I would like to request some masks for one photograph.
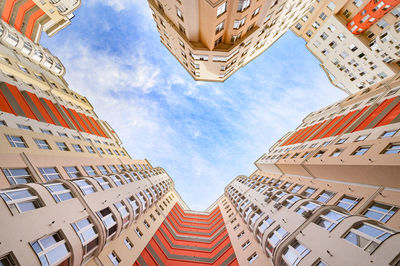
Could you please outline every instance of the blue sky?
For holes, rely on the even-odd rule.
[[[76,12],[72,24],[52,38],[42,37],[42,44],[59,57],[67,69],[66,79],[72,89],[88,97],[99,117],[109,122],[119,135],[132,158],[147,158],[153,165],[164,167],[175,182],[176,189],[193,210],[204,210],[222,194],[225,186],[238,175],[249,175],[256,169],[253,163],[277,140],[287,132],[295,129],[304,117],[312,111],[345,97],[345,93],[332,86],[319,66],[319,62],[306,50],[304,41],[289,32],[259,57],[237,72],[224,83],[195,82],[185,70],[161,43],[146,0],[87,0]]]

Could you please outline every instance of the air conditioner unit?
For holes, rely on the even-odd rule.
[[[308,218],[312,215],[312,211],[310,210],[303,212],[302,215],[304,218]]]

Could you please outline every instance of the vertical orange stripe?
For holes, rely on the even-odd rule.
[[[26,13],[28,10],[36,6],[35,3],[30,0],[25,3],[18,9],[18,13],[14,23],[14,28],[18,30],[19,31],[21,31],[22,24]]]
[[[71,109],[69,109],[74,117],[75,117],[77,121],[81,126],[82,129],[83,127],[83,131],[87,133],[91,134],[90,130],[86,127],[85,123],[84,123],[76,112],[75,110]]]
[[[325,138],[330,136],[342,125],[350,118],[348,117],[350,117],[357,111],[353,111],[349,113],[345,116],[329,131],[323,136],[320,138]]]
[[[3,10],[2,17],[3,20],[8,23],[10,19],[14,5],[17,0],[6,0],[6,2]]]
[[[83,131],[79,126],[75,120],[72,116],[68,111],[67,108],[61,105],[61,106],[66,114],[70,119],[75,126],[77,130],[83,132]]]
[[[39,99],[36,95],[31,93],[27,91],[27,93],[39,111],[43,117],[46,121],[48,123],[55,124],[55,123],[46,110],[41,103]]]
[[[304,128],[303,132],[300,134],[294,139],[290,142],[287,144],[290,145],[295,143],[300,139],[305,135],[303,134],[305,134],[313,127],[311,126],[307,126],[309,127]]]
[[[357,120],[369,107],[370,106],[367,106],[365,107],[351,120],[336,134],[334,135],[336,136],[342,133],[343,132]]]
[[[56,108],[54,104],[49,100],[44,98],[42,98],[46,103],[58,120],[62,126],[66,128],[70,128],[62,116]]]
[[[18,89],[18,88],[10,84],[5,83],[7,84],[6,85],[9,89],[10,91],[13,95],[19,105],[25,114],[25,116],[32,119],[39,120],[35,115],[28,104],[25,99],[21,93]]]
[[[388,106],[396,97],[394,97],[390,99],[387,99],[380,104],[367,118],[365,118],[363,122],[355,128],[352,132],[363,130],[369,124]]]
[[[32,35],[34,27],[34,25],[38,18],[39,18],[46,13],[44,11],[40,9],[30,16],[30,17],[25,33],[24,33],[28,38],[32,39]]]
[[[374,128],[376,127],[383,126],[388,124],[400,114],[400,102],[382,119],[381,120],[378,124],[374,126]]]
[[[294,143],[299,143],[303,141],[305,139],[311,134],[314,132],[315,132],[315,128],[320,126],[321,123],[319,123],[314,125],[313,125],[310,130],[309,130],[297,141]]]
[[[320,138],[320,136],[324,134],[326,130],[328,130],[329,127],[335,123],[337,123],[335,122],[343,116],[338,116],[336,117],[329,123],[325,126],[324,127],[318,134],[311,139],[312,140],[316,140],[314,139]]]
[[[91,117],[87,117],[93,122],[94,125],[100,132],[103,136],[103,137],[108,138],[108,137],[104,132],[100,126],[98,125],[96,120]]]
[[[100,136],[100,135],[94,127],[95,126],[92,126],[87,117],[85,117],[87,116],[81,113],[77,113],[81,115],[86,122],[86,123],[94,133],[95,134]]]
[[[1,90],[0,91],[0,110],[4,112],[11,113],[15,115],[17,115],[14,111],[11,106],[8,102],[6,98],[3,94]]]

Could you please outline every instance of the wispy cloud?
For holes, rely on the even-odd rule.
[[[136,158],[148,158],[153,165],[164,167],[174,180],[178,191],[191,208],[201,210],[207,207],[222,194],[225,186],[239,174],[249,174],[256,169],[252,163],[287,131],[293,130],[308,113],[346,95],[331,86],[317,62],[306,50],[302,41],[289,33],[262,55],[235,74],[224,83],[195,82],[163,45],[159,43],[157,32],[144,30],[140,25],[150,25],[148,18],[141,15],[141,8],[147,9],[146,1],[92,1],[87,5],[83,4],[72,24],[53,39],[44,42],[63,62],[67,68],[66,78],[73,89],[87,96],[102,119],[106,120],[115,128],[131,155]],[[107,22],[109,28],[105,34],[103,26],[91,23],[91,12],[105,5],[111,6],[112,12],[100,12],[96,20]]]

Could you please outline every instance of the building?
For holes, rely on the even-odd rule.
[[[257,1],[245,0],[233,1],[211,0],[180,1],[172,0],[149,0],[148,2],[160,35],[160,40],[195,80],[212,81],[224,81],[237,70],[258,56],[277,40],[298,20],[308,12],[313,0],[299,1],[292,0],[278,1],[261,0]]]
[[[73,12],[80,6],[81,2],[80,0],[25,0],[21,1],[13,0],[4,0],[0,2],[0,7],[1,19],[12,27],[35,43],[39,43],[40,38],[42,31],[45,31],[47,35],[52,36],[56,33],[70,24],[70,20],[74,17]],[[12,36],[16,39],[16,36]]]
[[[304,16],[292,27],[292,31],[305,40],[307,49],[321,62],[321,66],[326,73],[332,84],[350,94],[355,93],[374,84],[388,81],[399,72],[400,52],[399,42],[400,38],[400,23],[399,19],[400,11],[399,1],[372,1],[322,0],[313,4],[308,13]]]
[[[0,133],[0,265],[8,265],[277,265],[400,265],[400,226],[400,182],[398,178],[400,170],[400,75],[397,73],[359,91],[343,100],[308,115],[295,131],[286,134],[255,162],[257,170],[248,177],[243,175],[236,177],[226,187],[222,196],[204,211],[192,211],[174,188],[174,182],[162,167],[154,167],[145,159],[133,159],[123,147],[120,138],[109,124],[99,118],[88,100],[71,89],[63,78],[65,68],[55,56],[5,21],[0,21]],[[320,13],[346,8],[335,1],[335,8],[331,5],[315,7]],[[242,1],[242,5],[248,8],[245,14],[251,14],[249,1]],[[276,24],[290,26],[280,21],[281,17],[275,13]],[[286,9],[288,3],[281,3],[282,11]],[[382,41],[382,52],[388,49]],[[13,3],[14,9],[21,1]]]

